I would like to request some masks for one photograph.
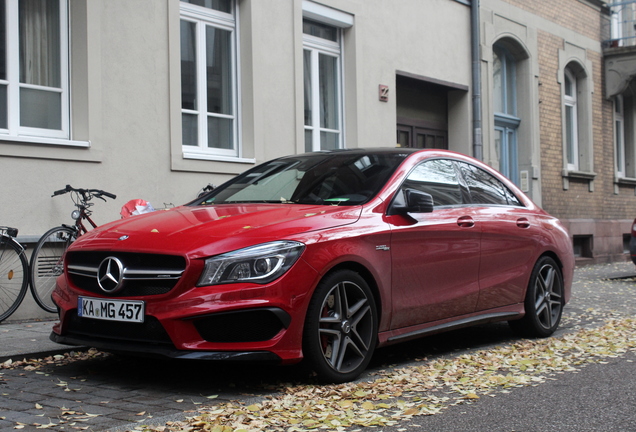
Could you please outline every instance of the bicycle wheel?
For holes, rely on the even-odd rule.
[[[28,263],[22,248],[9,238],[4,236],[0,236],[0,322],[9,317],[20,305],[27,291],[28,281]]]
[[[51,296],[54,289],[57,277],[63,273],[64,265],[64,256],[66,251],[69,246],[76,238],[76,231],[69,227],[60,226],[51,229],[44,234],[39,240],[31,256],[30,263],[30,273],[31,291],[35,300],[40,307],[46,311],[53,313],[57,311],[57,308],[53,302]]]

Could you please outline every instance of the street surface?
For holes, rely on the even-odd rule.
[[[319,386],[299,367],[269,367],[257,365],[224,365],[131,358],[91,352],[24,363],[15,362],[0,370],[0,431],[73,430],[105,431],[143,430],[142,425],[150,425],[148,430],[180,430],[179,421],[211,425],[218,416],[256,418],[246,429],[274,430],[264,421],[280,415],[299,418],[290,424],[299,430],[321,426],[308,418],[313,411],[330,412],[331,430],[355,430],[460,432],[465,431],[636,431],[635,334],[631,333],[632,348],[613,356],[556,372],[544,373],[541,380],[533,372],[551,361],[551,348],[537,348],[537,356],[546,356],[541,362],[530,359],[517,362],[523,372],[511,372],[506,375],[515,385],[493,386],[483,379],[490,373],[491,356],[499,356],[502,361],[511,359],[509,347],[521,343],[519,351],[535,349],[532,341],[523,341],[512,334],[504,322],[443,334],[379,350],[375,356],[367,374],[353,386]],[[587,331],[585,342],[610,318],[634,317],[636,313],[636,269],[631,262],[584,267],[576,270],[573,300],[565,309],[563,324],[555,336],[539,343],[554,344],[558,338]],[[434,364],[463,365],[475,362],[461,356],[475,356],[483,362],[482,370],[473,368],[451,386],[437,385],[422,389],[424,376]],[[200,409],[220,403],[230,403],[223,413],[218,408],[214,415],[202,416]],[[360,425],[360,409],[365,406],[375,417],[366,424],[378,426],[369,428]],[[320,401],[340,392],[343,398],[336,406]],[[565,361],[576,364],[576,357],[569,356]],[[306,400],[301,409],[296,402]]]

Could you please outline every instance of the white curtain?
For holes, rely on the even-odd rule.
[[[20,58],[20,83],[59,88],[61,84],[60,45],[60,14],[59,0],[20,0],[19,5]]]

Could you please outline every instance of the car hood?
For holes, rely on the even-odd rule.
[[[286,204],[226,204],[211,206],[185,206],[165,211],[158,211],[113,222],[99,227],[78,239],[72,246],[73,250],[81,249],[179,254],[196,258],[214,255],[269,241],[292,238],[297,234],[341,226],[353,223],[359,219],[362,206],[345,207]]]

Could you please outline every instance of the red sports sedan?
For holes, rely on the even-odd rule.
[[[304,359],[324,381],[343,382],[357,378],[368,365],[375,348],[469,325],[508,320],[513,329],[526,336],[545,337],[554,333],[570,295],[574,262],[570,239],[559,221],[538,207],[507,179],[476,159],[448,151],[394,148],[321,152],[280,158],[255,167],[184,206],[109,223],[79,238],[67,251],[64,275],[59,278],[53,296],[61,318],[50,337],[58,343],[87,345],[116,352],[163,355],[176,358],[293,363]]]

